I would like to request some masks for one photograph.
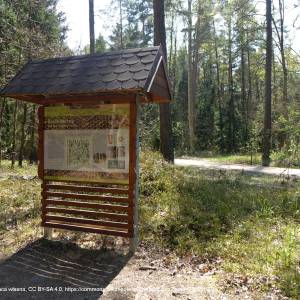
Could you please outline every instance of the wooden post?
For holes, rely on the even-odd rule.
[[[45,222],[45,209],[46,205],[45,201],[46,201],[44,196],[43,193],[45,185],[44,182],[44,106],[40,106],[38,109],[38,121],[39,119],[38,126],[38,159],[39,163],[38,168],[38,175],[39,177],[42,181],[41,187],[42,191],[42,202],[41,200],[42,207],[42,211],[41,215],[42,221],[42,226],[44,226]],[[53,235],[53,229],[51,228],[44,227],[43,231],[44,235],[44,238],[48,239],[52,239]]]
[[[129,165],[130,169],[129,174],[129,184],[130,196],[132,197],[133,211],[133,230],[132,235],[130,239],[130,252],[134,253],[137,247],[139,239],[138,217],[139,201],[139,120],[140,112],[139,114],[140,108],[140,95],[137,95],[135,103],[132,103],[130,107],[130,158]]]
[[[53,237],[53,228],[45,227],[44,228],[44,238],[46,239],[50,239],[50,241]]]
[[[39,177],[43,182],[44,178],[44,106],[39,106],[38,109],[38,153],[38,175]]]

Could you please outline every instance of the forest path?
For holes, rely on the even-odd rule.
[[[300,169],[283,168],[275,167],[265,167],[257,165],[233,164],[229,164],[211,161],[211,160],[203,158],[194,158],[192,159],[175,159],[175,165],[182,166],[190,166],[197,167],[205,169],[224,170],[233,171],[241,171],[247,173],[252,173],[270,175],[289,177],[300,178]]]

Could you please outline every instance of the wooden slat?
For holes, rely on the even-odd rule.
[[[75,199],[92,200],[96,201],[98,200],[111,202],[128,203],[129,201],[128,197],[105,196],[95,195],[82,194],[68,193],[52,192],[44,191],[46,192],[42,192],[42,196],[45,197],[59,197],[65,199],[69,198],[71,199]]]
[[[74,201],[55,200],[53,199],[46,199],[45,201],[46,205],[51,205],[68,206],[72,206],[86,208],[101,209],[105,210],[118,211],[122,211],[126,212],[129,211],[130,208],[126,206],[117,205],[103,204],[93,203]]]
[[[50,184],[45,184],[44,186],[45,190],[53,189],[62,190],[76,191],[91,192],[103,193],[120,194],[127,194],[128,196],[129,191],[128,189],[116,188],[98,187],[90,186],[70,185]]]
[[[66,208],[50,207],[46,207],[45,210],[46,213],[52,212],[53,213],[69,214],[74,215],[78,215],[90,217],[99,217],[113,220],[122,221],[127,221],[129,224],[128,219],[128,215],[122,214],[103,212],[93,211],[76,209]]]
[[[116,222],[99,220],[83,218],[79,218],[66,216],[50,215],[46,215],[45,218],[45,220],[46,222],[50,220],[55,221],[61,221],[67,223],[67,222],[71,222],[83,224],[88,224],[102,226],[118,228],[129,228],[129,224],[128,223],[120,222]]]
[[[85,226],[69,224],[65,224],[52,222],[44,222],[46,223],[42,223],[42,226],[46,227],[63,229],[70,230],[79,231],[83,232],[94,233],[110,235],[126,237],[130,236],[129,235],[129,233],[123,231],[111,230],[104,228],[102,229],[100,226],[99,228],[90,226]]]
[[[105,182],[100,182],[102,183],[90,181],[74,180],[57,179],[53,179],[49,180],[48,178],[48,180],[44,182],[59,182],[69,184],[67,183],[82,184],[90,184],[113,185],[124,186],[128,186],[128,183],[123,183]]]

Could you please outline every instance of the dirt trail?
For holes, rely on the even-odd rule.
[[[104,289],[104,293],[100,300],[134,300],[187,300],[228,299],[232,299],[230,296],[223,294],[217,286],[217,276],[210,274],[200,274],[199,272],[182,270],[176,272],[172,267],[168,268],[152,267],[147,265],[144,260],[137,255],[133,256],[127,264],[113,281]]]
[[[34,242],[9,257],[2,257],[0,263],[0,299],[73,299],[134,300],[145,300],[150,299],[154,300],[191,299],[231,299],[222,294],[216,283],[216,277],[210,274],[203,275],[198,272],[189,271],[183,266],[180,271],[172,262],[168,267],[162,266],[163,260],[156,257],[155,261],[143,250],[138,250],[134,256],[112,250],[95,250],[83,249],[74,244],[49,241],[41,239]],[[27,290],[17,292],[5,291],[6,288],[19,288]],[[79,291],[78,288],[87,288],[98,289],[95,291]]]
[[[223,292],[219,284],[222,273],[213,267],[196,261],[193,265],[169,254],[155,253],[150,253],[143,246],[139,247],[134,256],[114,250],[92,249],[83,249],[72,243],[63,243],[38,239],[9,257],[2,257],[0,261],[0,299],[37,299],[50,300],[54,299],[123,300],[206,300],[211,299],[215,300],[222,299],[267,299],[263,297],[253,297],[253,293],[244,292],[237,294],[228,294]],[[3,289],[12,287],[26,289],[18,292],[4,291]],[[82,292],[81,288],[95,289]],[[40,287],[43,291],[37,291]]]
[[[258,165],[253,166],[241,164],[229,164],[217,162],[212,161],[208,159],[199,158],[197,159],[175,159],[175,164],[179,166],[190,166],[197,167],[205,169],[226,170],[231,170],[242,171],[245,173],[252,173],[278,176],[289,177],[300,178],[300,169],[281,168],[275,167],[265,167]]]

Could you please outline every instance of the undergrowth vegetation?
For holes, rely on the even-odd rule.
[[[300,297],[300,229],[299,225],[300,209],[300,191],[298,182],[275,177],[247,175],[236,172],[215,171],[179,167],[167,164],[158,153],[144,151],[141,158],[140,215],[140,229],[141,239],[150,244],[169,249],[182,256],[196,255],[201,258],[221,262],[220,267],[228,274],[244,276],[248,278],[266,279],[258,281],[261,289],[269,289],[270,285],[278,287],[285,295],[295,299]],[[6,253],[27,241],[34,239],[38,234],[40,219],[40,181],[34,178],[24,179],[26,168],[12,170],[4,164],[0,169],[0,252]],[[35,167],[30,167],[29,175],[35,175]]]
[[[296,298],[300,295],[300,274],[299,270],[300,256],[300,231],[299,227],[300,205],[300,190],[297,182],[291,182],[278,178],[240,175],[240,173],[229,173],[217,171],[206,171],[190,168],[181,168],[166,164],[157,153],[144,153],[142,157],[141,188],[141,226],[142,238],[150,242],[154,241],[164,247],[172,249],[180,255],[194,254],[212,259],[221,258],[223,269],[230,273],[254,277],[266,276],[269,281],[273,282],[288,296]],[[268,285],[262,286],[268,289]]]

